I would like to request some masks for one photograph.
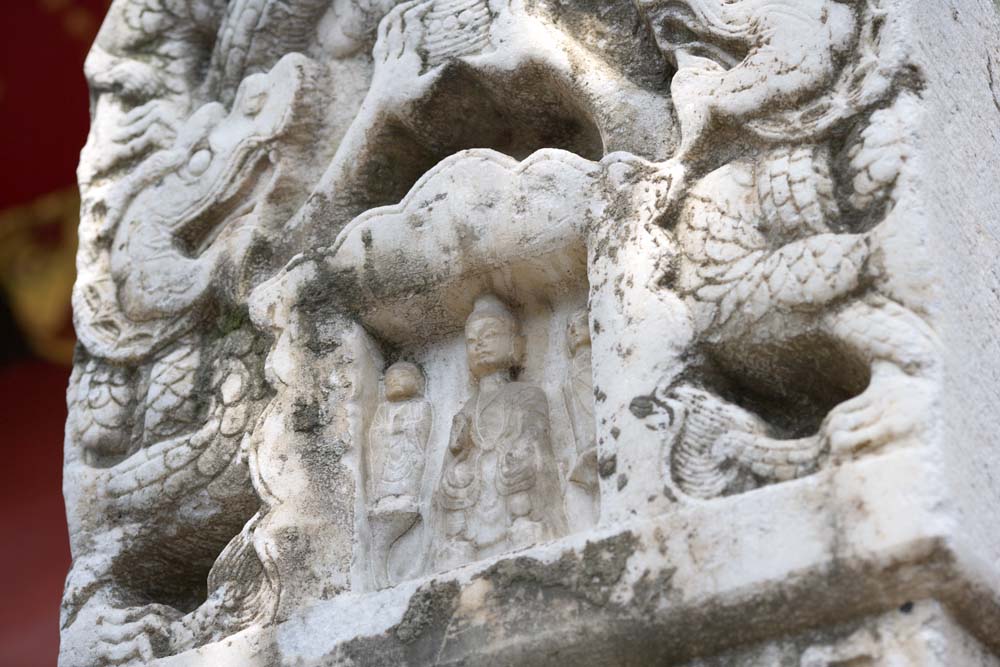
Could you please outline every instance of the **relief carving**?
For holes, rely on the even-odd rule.
[[[660,168],[669,183],[659,204],[660,222],[669,228],[678,246],[660,281],[684,300],[692,321],[687,366],[663,377],[653,400],[637,399],[633,413],[655,412],[666,417],[668,482],[683,494],[706,499],[808,474],[824,463],[922,436],[933,428],[932,409],[938,354],[934,336],[920,314],[888,284],[883,244],[902,222],[893,217],[894,193],[907,160],[905,118],[918,114],[906,69],[882,43],[883,14],[877,1],[858,2],[856,11],[839,2],[768,3],[693,1],[678,3],[643,2],[641,6],[663,52],[679,69],[671,84],[683,138],[677,155]],[[728,156],[722,142],[738,142],[745,157]],[[781,405],[798,404],[794,417]]]
[[[385,398],[376,411],[369,435],[369,463],[371,474],[371,499],[376,507],[391,496],[411,500],[419,496],[425,460],[425,451],[432,424],[432,406],[423,397],[424,378],[418,366],[408,362],[397,362],[387,369],[384,376]]]
[[[521,362],[523,351],[517,320],[505,304],[491,294],[479,296],[464,328],[469,368],[477,384],[472,395],[452,421],[447,454],[436,500],[444,518],[437,556],[438,567],[444,569],[548,539],[565,532],[561,506],[557,499],[557,475],[551,450],[548,402],[542,389],[513,379],[512,372]]]
[[[374,561],[376,586],[383,587],[395,582],[389,574],[393,548],[402,535],[413,528],[421,518],[420,497],[429,439],[433,421],[431,403],[423,398],[425,380],[419,366],[402,360],[386,369],[384,377],[385,399],[376,410],[368,436],[368,468],[370,479],[368,517],[373,537],[372,549]]]
[[[118,0],[86,66],[94,94],[94,124],[80,167],[83,208],[75,312],[81,345],[71,383],[66,443],[67,502],[75,558],[63,602],[63,667],[143,663],[285,620],[317,603],[386,588],[597,527],[603,530],[815,474],[862,456],[922,443],[938,426],[939,342],[928,321],[927,286],[910,283],[923,254],[899,249],[910,218],[898,206],[912,186],[913,121],[923,112],[919,76],[885,37],[886,0],[643,0],[614,7],[494,0],[238,0]],[[819,647],[803,663],[867,661],[866,655]]]
[[[574,437],[575,455],[569,474],[567,490],[567,514],[586,514],[585,520],[596,524],[599,496],[596,424],[594,410],[594,394],[592,364],[592,351],[587,309],[583,309],[571,314],[566,326],[566,343],[570,357],[562,390]],[[574,501],[574,496],[581,496],[579,503]]]
[[[251,46],[244,62],[231,61],[222,74],[222,50],[210,58],[204,37],[215,30],[237,41],[250,38],[239,18],[203,3],[118,2],[86,66],[96,101],[94,123],[80,170],[82,201],[78,281],[74,293],[75,324],[82,346],[77,374],[82,392],[70,392],[66,478],[82,492],[67,494],[73,549],[80,553],[68,578],[63,607],[64,645],[88,647],[79,664],[121,664],[150,661],[273,619],[272,591],[251,542],[259,501],[251,480],[249,439],[270,396],[263,368],[268,339],[247,318],[245,299],[252,274],[260,269],[265,231],[282,209],[273,196],[293,197],[299,175],[286,165],[302,156],[295,134],[316,129],[315,116],[304,100],[312,91],[319,69],[302,54],[285,54],[280,41]],[[87,546],[104,534],[123,538],[93,552]],[[247,10],[269,12],[262,2]],[[205,90],[193,85],[204,76]]]
[[[252,515],[255,506],[244,442],[268,397],[261,367],[262,340],[241,328],[213,339],[182,338],[146,364],[132,369],[94,358],[83,361],[79,387],[87,393],[78,399],[71,391],[67,478],[101,490],[99,497],[87,500],[83,507],[102,506],[107,514],[98,528],[127,538],[91,557],[78,558],[68,578],[62,613],[69,622],[84,622],[98,612],[106,619],[98,632],[88,638],[94,655],[110,661],[148,660],[165,650],[178,650],[260,620],[220,607],[218,615],[192,611],[203,603],[204,582],[217,598],[239,597],[240,592],[221,584],[215,575],[231,550],[226,544]],[[124,567],[131,573],[128,585],[114,575]],[[75,539],[90,539],[90,532],[80,531]]]

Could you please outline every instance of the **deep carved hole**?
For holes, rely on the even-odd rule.
[[[260,508],[260,501],[253,488],[244,465],[231,458],[228,467],[210,477],[194,474],[192,470],[176,470],[171,480],[160,482],[166,487],[179,480],[184,484],[184,491],[174,496],[162,495],[126,510],[142,514],[142,525],[126,524],[136,531],[125,543],[123,551],[112,564],[114,580],[120,583],[126,603],[134,606],[152,603],[167,605],[185,613],[193,611],[206,600],[211,591],[207,590],[208,575],[221,553]],[[263,399],[268,393],[262,386],[264,354],[274,344],[270,337],[244,335],[249,315],[244,308],[226,309],[216,307],[206,310],[207,319],[215,324],[209,336],[203,340],[204,350],[214,350],[214,360],[199,366],[185,402],[192,409],[190,420],[160,425],[156,434],[143,430],[143,412],[137,413],[133,446],[149,446],[184,433],[193,438],[192,424],[202,425],[209,421],[213,395],[221,401],[215,375],[220,367],[227,368],[225,360],[240,357],[255,360],[249,364],[244,405],[253,411],[252,400]],[[203,450],[211,455],[212,449],[227,446],[223,441],[210,441]],[[187,466],[199,466],[197,459]],[[217,335],[220,341],[208,342]]]
[[[227,193],[219,200],[211,204],[204,212],[187,222],[175,235],[179,245],[185,254],[190,257],[198,256],[206,251],[231,222],[237,218],[250,212],[259,198],[259,191],[264,189],[267,184],[271,165],[266,153],[259,152],[248,157],[240,169],[240,174],[232,180],[238,187]]]
[[[826,415],[837,405],[861,393],[871,380],[869,368],[860,357],[827,336],[807,334],[777,342],[758,344],[740,341],[705,350],[709,362],[702,370],[704,384],[727,399],[759,415],[771,424],[783,437],[798,438],[815,434]]]
[[[586,112],[572,99],[566,87],[551,70],[540,66],[526,66],[508,75],[487,76],[460,63],[449,70],[439,82],[436,89],[419,112],[419,117],[426,119],[422,133],[432,152],[443,157],[467,148],[491,148],[520,160],[541,148],[560,148],[593,160],[601,159],[603,152],[603,143],[596,125]]]
[[[135,598],[129,602],[136,605],[150,603],[164,604],[186,613],[194,610],[207,599],[207,577],[217,558],[232,538],[237,535],[256,510],[256,498],[247,497],[229,502],[224,509],[218,506],[213,510],[206,509],[200,521],[177,527],[174,518],[167,516],[150,519],[148,525],[161,531],[136,540],[137,547],[121,557],[115,565],[116,578]]]
[[[492,149],[519,160],[542,148],[559,148],[593,160],[599,160],[604,154],[603,140],[594,120],[572,97],[553,72],[541,66],[526,66],[512,72],[486,74],[459,62],[448,68],[425,97],[413,105],[407,115],[412,121],[389,119],[381,126],[369,150],[355,191],[337,194],[350,199],[346,212],[352,217],[368,209],[399,202],[420,177],[442,160],[465,149],[480,148]],[[349,220],[339,220],[338,228]]]

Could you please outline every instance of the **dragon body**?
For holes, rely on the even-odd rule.
[[[907,70],[881,42],[882,16],[878,0],[684,0],[677,2],[650,0],[639,3],[663,53],[678,68],[671,87],[681,128],[681,146],[674,159],[660,166],[660,180],[668,183],[659,223],[671,229],[680,249],[668,281],[689,306],[700,357],[719,391],[704,392],[703,381],[672,377],[659,391],[671,414],[688,416],[675,425],[667,459],[675,484],[694,498],[724,495],[751,486],[800,476],[815,470],[826,457],[848,458],[858,451],[912,439],[930,429],[937,355],[935,337],[919,312],[886,289],[881,240],[892,214],[913,139],[906,125],[916,106],[903,75]],[[778,417],[766,421],[744,408],[763,403],[793,403],[819,423],[793,424]]]

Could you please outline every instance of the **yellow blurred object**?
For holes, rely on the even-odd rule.
[[[27,205],[0,212],[0,286],[14,318],[26,341],[38,356],[57,363],[71,364],[75,342],[72,330],[71,301],[72,286],[75,279],[75,260],[80,201],[77,189],[73,187],[46,195]]]

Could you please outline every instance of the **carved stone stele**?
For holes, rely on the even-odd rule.
[[[68,396],[64,484],[74,560],[63,598],[60,666],[627,665],[786,667],[1000,666],[1000,449],[995,406],[1000,405],[1000,224],[1000,13],[986,0],[115,0],[86,64],[94,123],[78,169],[82,200],[74,322],[80,339]]]

